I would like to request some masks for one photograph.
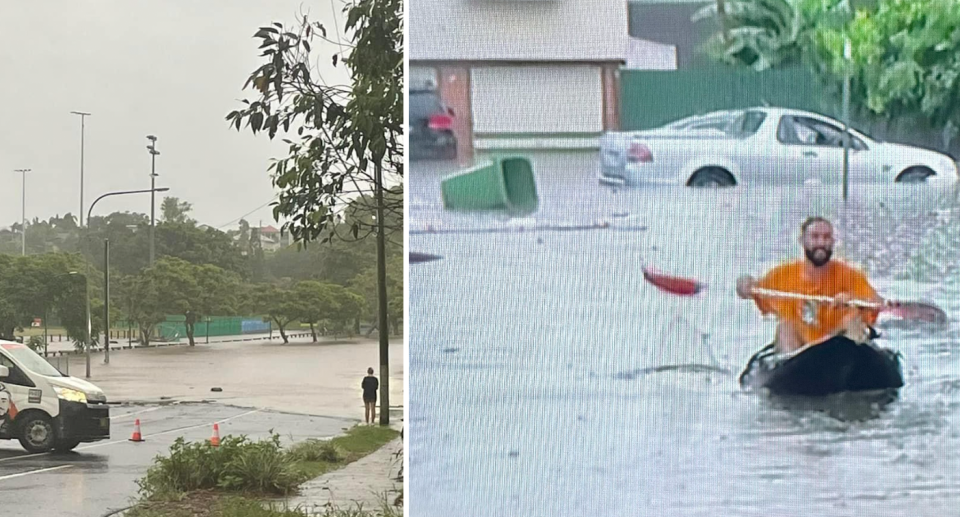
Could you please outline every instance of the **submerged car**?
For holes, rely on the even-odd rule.
[[[712,113],[682,120],[659,129],[605,135],[602,143],[599,176],[601,183],[619,185],[665,184],[695,186],[725,186],[763,184],[817,184],[840,183],[843,179],[844,132],[842,123],[819,114],[800,110],[763,107]],[[923,148],[874,140],[862,132],[849,128],[848,179],[849,183],[953,183],[959,179],[957,163],[950,156]]]

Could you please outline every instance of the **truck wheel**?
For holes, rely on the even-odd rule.
[[[75,439],[69,440],[58,440],[55,445],[54,449],[59,452],[67,452],[71,451],[79,445],[80,441]]]
[[[51,419],[40,413],[30,413],[23,416],[23,422],[18,422],[20,432],[19,441],[22,447],[30,453],[35,453],[46,452],[53,449],[56,440],[54,428]]]

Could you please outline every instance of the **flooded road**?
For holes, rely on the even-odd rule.
[[[450,166],[414,164],[409,182],[410,250],[444,257],[410,268],[410,508],[413,515],[622,515],[745,516],[948,515],[960,504],[960,209],[955,191],[935,191],[919,186],[851,187],[851,198],[843,204],[838,186],[700,190],[664,187],[616,190],[596,184],[594,155],[535,156],[541,210],[532,216],[513,220],[497,214],[444,213],[439,196],[440,175]],[[735,279],[742,274],[760,275],[779,262],[800,257],[799,223],[810,214],[834,219],[840,239],[834,254],[862,267],[883,297],[933,301],[948,312],[952,322],[942,328],[884,318],[880,343],[903,353],[906,384],[897,400],[886,406],[860,400],[832,400],[828,409],[785,406],[740,390],[735,378],[752,353],[771,339],[775,323],[761,318],[754,305],[734,296]],[[697,297],[680,298],[658,291],[641,279],[641,264],[700,280],[709,287]]]

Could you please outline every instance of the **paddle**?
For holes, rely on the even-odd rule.
[[[865,308],[877,309],[881,312],[889,312],[903,319],[910,319],[936,323],[943,323],[947,321],[947,314],[940,308],[932,304],[914,301],[902,301],[888,300],[881,304],[852,299],[847,305]],[[692,296],[702,291],[706,286],[696,280],[673,276],[651,270],[644,267],[642,269],[645,280],[664,292],[682,296]],[[826,303],[833,303],[835,299],[825,296],[817,296],[755,288],[751,292],[756,295],[764,297],[805,300]]]

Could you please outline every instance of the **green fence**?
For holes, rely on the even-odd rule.
[[[621,70],[621,129],[626,130],[650,129],[684,117],[713,111],[766,105],[815,111],[830,116],[836,116],[836,102],[824,93],[814,77],[805,69],[790,69],[762,72],[716,69],[703,70],[652,71],[640,70]]]
[[[841,116],[841,100],[839,95],[826,89],[808,69],[798,67],[760,72],[730,68],[667,71],[621,70],[621,130],[628,131],[655,128],[684,117],[720,110],[762,106],[790,108],[816,112],[839,120]],[[960,157],[960,139],[956,139],[948,150],[939,130],[903,117],[891,122],[866,111],[859,111],[851,105],[851,126],[875,138],[949,152]]]
[[[251,317],[215,317],[209,317],[209,321],[205,318],[198,320],[195,325],[195,337],[199,338],[208,336],[212,337],[229,336],[270,332],[271,327],[268,322],[263,322],[261,318]],[[164,322],[157,325],[155,333],[165,340],[176,340],[186,337],[185,317],[181,315],[169,315]],[[116,325],[112,325],[114,329],[124,329],[129,325],[125,322],[121,322]]]

